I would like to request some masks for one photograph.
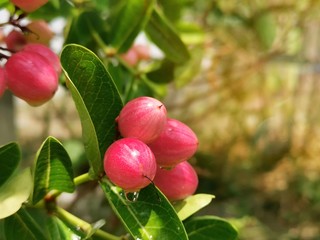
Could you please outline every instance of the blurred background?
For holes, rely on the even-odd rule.
[[[173,81],[167,81],[165,90],[159,97],[166,104],[169,115],[180,120],[190,126],[198,135],[200,143],[198,153],[189,161],[196,167],[200,180],[198,191],[216,195],[215,201],[197,214],[212,214],[227,218],[239,229],[239,240],[298,240],[320,240],[320,91],[320,1],[316,0],[227,0],[164,1],[158,3],[167,17],[173,24],[190,51],[191,57],[189,61],[169,72]],[[48,135],[52,135],[64,142],[79,173],[85,168],[85,160],[81,138],[81,125],[72,99],[65,88],[61,87],[52,101],[40,107],[34,108],[6,93],[0,104],[0,118],[1,126],[0,145],[15,139],[21,144],[25,162],[32,161],[41,143]],[[104,203],[102,198],[91,196],[103,196],[91,186],[86,185],[81,188],[76,196],[70,195],[62,196],[61,202],[87,219],[112,213],[110,209],[101,207]],[[57,53],[62,49],[64,18],[50,19],[51,28],[56,34],[56,42],[52,43]],[[115,218],[109,227],[117,228],[119,224]],[[139,41],[148,42],[142,33],[139,37]],[[94,202],[87,207],[89,199]]]

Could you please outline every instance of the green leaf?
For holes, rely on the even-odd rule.
[[[61,63],[67,78],[67,85],[71,93],[79,114],[82,126],[82,134],[87,157],[94,175],[97,177],[103,173],[103,166],[102,159],[107,148],[116,138],[118,133],[115,127],[115,120],[122,108],[123,104],[118,91],[110,75],[101,61],[93,52],[79,45],[72,44],[64,47],[61,56]]]
[[[37,224],[36,222],[28,212],[23,208],[21,208],[17,213],[5,219],[4,225],[5,233],[6,238],[10,240],[12,239],[27,240],[46,240],[48,239],[44,234],[42,231],[42,227]]]
[[[197,194],[188,197],[174,204],[174,207],[181,221],[185,220],[193,214],[195,213],[209,204],[215,196],[210,194]]]
[[[13,173],[15,171],[19,164],[21,157],[20,149],[17,143],[10,143],[5,145],[0,148],[0,186],[5,183]]]
[[[186,221],[185,223],[185,227],[187,231],[190,240],[233,240],[237,239],[238,234],[236,229],[227,221],[221,218],[213,216],[203,216],[199,217],[195,217]]]
[[[172,26],[159,10],[155,7],[145,29],[147,34],[153,42],[155,44],[163,51],[167,58],[176,63],[182,63],[188,60],[190,57],[189,53],[185,45],[177,33],[172,27]]]
[[[146,74],[147,78],[156,83],[168,83],[172,82],[175,78],[174,75],[175,65],[172,61],[165,59],[162,62],[161,60],[161,64],[158,68],[154,69]]]
[[[151,184],[145,188],[141,190],[137,199],[133,201],[126,200],[126,197],[121,189],[112,185],[109,181],[104,178],[100,183],[101,186],[110,204],[128,230],[135,239],[160,239],[177,240],[188,239],[183,225],[172,206],[159,190]]]
[[[38,153],[34,171],[34,185],[32,201],[34,205],[43,198],[49,191],[53,190],[57,190],[63,192],[68,192],[70,193],[74,191],[75,187],[73,180],[73,172],[71,160],[67,152],[62,145],[58,140],[52,137],[48,137],[44,142],[41,147]]]
[[[26,201],[30,195],[32,191],[32,178],[30,168],[28,168],[9,178],[1,187],[0,190],[0,219],[5,218],[13,214],[18,211],[21,207],[22,203]]]
[[[112,37],[110,44],[117,48],[119,52],[124,52],[128,50],[149,19],[153,9],[154,4],[154,0],[127,0],[119,12],[112,21],[112,24],[110,34]]]
[[[48,227],[49,236],[54,240],[59,240],[72,239],[74,238],[71,238],[76,236],[76,233],[74,232],[68,227],[58,218],[54,216],[53,216],[49,218],[48,217],[46,226]]]

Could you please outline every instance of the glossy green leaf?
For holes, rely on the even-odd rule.
[[[171,239],[177,240],[188,239],[183,225],[172,206],[159,190],[151,184],[147,187],[141,190],[137,198],[132,201],[127,200],[123,192],[120,188],[113,186],[110,182],[105,179],[103,179],[100,184],[110,204],[128,230],[135,239],[145,239],[149,240],[154,239],[172,240]]]
[[[68,80],[67,85],[71,93],[79,114],[82,126],[82,134],[87,157],[94,175],[97,177],[103,173],[103,165],[102,160],[107,147],[117,138],[117,131],[115,127],[115,120],[123,106],[119,93],[110,75],[101,61],[93,52],[81,46],[74,44],[65,46],[61,54],[61,63]]]
[[[154,44],[155,44],[163,51],[167,58],[176,63],[182,63],[188,60],[190,57],[188,50],[185,45],[182,41],[178,34],[162,13],[156,8],[155,8],[147,24],[145,29],[147,34],[150,38]]]
[[[216,197],[215,196],[210,194],[197,194],[188,197],[174,204],[174,207],[181,221],[185,220],[186,219],[198,211],[206,206],[211,203],[212,199]]]
[[[11,216],[5,219],[4,226],[5,231],[5,235],[8,240],[14,239],[25,240],[46,240],[48,239],[43,232],[41,227],[24,208],[21,208],[18,212]]]
[[[18,166],[21,158],[20,148],[19,148],[18,144],[13,142],[5,145],[0,148],[0,186],[11,176]]]
[[[237,231],[229,222],[224,219],[218,217],[212,216],[202,216],[200,217],[195,217],[186,221],[185,226],[188,236],[190,240],[233,240],[237,239],[237,235],[238,235]]]
[[[46,226],[47,226],[49,235],[53,240],[58,240],[73,239],[72,237],[76,238],[75,237],[78,235],[75,233],[61,221],[61,220],[54,216],[50,216],[52,217],[48,218]]]
[[[21,207],[22,203],[24,203],[29,197],[32,191],[32,178],[30,168],[28,168],[15,175],[8,179],[0,188],[0,219],[5,218],[13,214],[18,211]]]
[[[153,9],[154,4],[154,0],[126,0],[122,8],[115,17],[112,21],[113,25],[112,23],[110,34],[112,37],[110,40],[111,45],[118,49],[119,52],[124,52],[128,50],[134,41],[137,36],[143,29],[145,25],[149,19]]]
[[[48,137],[44,142],[39,150],[35,166],[34,173],[34,185],[32,201],[34,205],[43,198],[49,191],[53,190],[57,190],[63,192],[68,192],[70,193],[74,191],[75,187],[73,180],[73,172],[71,160],[67,152],[62,145],[58,140],[52,137]]]

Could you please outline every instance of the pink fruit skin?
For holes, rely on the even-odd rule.
[[[48,45],[53,36],[54,35],[46,21],[42,20],[36,20],[34,21],[33,21],[26,26],[27,28],[30,32],[27,33],[25,37],[26,37],[27,42],[32,43],[38,43],[46,45]]]
[[[52,65],[43,57],[39,54],[29,51],[21,51],[11,56],[8,60],[5,66],[6,75],[8,87],[13,94],[29,103],[30,105],[37,106],[42,104],[47,101],[51,99],[56,91],[58,86],[58,79],[57,74],[54,69]]]
[[[135,51],[140,61],[141,60],[146,60],[150,59],[150,51],[148,46],[140,44],[137,44],[133,46],[133,48]]]
[[[146,144],[137,139],[133,138],[124,138],[114,142],[114,143],[110,145],[105,154],[104,159],[104,169],[107,176],[114,184],[122,188],[127,192],[136,192],[150,184],[154,178],[156,171],[156,164],[154,156],[152,152]]]
[[[36,10],[48,2],[48,0],[10,0],[12,3],[21,9],[26,12],[32,12]]]
[[[133,137],[137,138],[145,143],[150,143],[156,139],[161,133],[166,123],[167,116],[167,112],[165,106],[158,100],[154,98],[148,97],[139,97],[128,102],[123,108],[120,113],[118,119],[117,117],[119,131],[123,137]]]
[[[4,40],[6,44],[8,49],[15,51],[20,51],[27,42],[23,33],[19,31],[13,30],[5,37],[5,39]]]
[[[192,166],[187,162],[183,162],[176,165],[173,169],[167,170],[169,169],[161,169],[159,166],[157,169],[156,175],[154,179],[154,183],[161,191],[170,201],[174,201],[183,199],[195,193],[198,185],[198,177],[196,172]]]
[[[30,44],[25,45],[23,49],[25,51],[29,51],[37,53],[44,57],[52,64],[58,75],[62,74],[61,73],[61,66],[59,57],[48,47],[42,44],[32,43],[28,43]]]
[[[135,50],[131,48],[132,49],[130,49],[125,53],[121,55],[121,58],[130,66],[134,66],[138,63],[139,59],[138,60],[138,55]]]
[[[6,84],[5,72],[3,68],[1,66],[0,69],[0,97],[1,97],[6,89],[7,83]]]
[[[198,145],[198,141],[197,137],[193,131],[189,127],[183,123],[175,119],[168,118],[167,123],[164,130],[161,134],[156,140],[149,144],[149,146],[153,152],[156,158],[157,164],[163,167],[172,167],[179,163],[188,159],[193,156],[197,149]]]

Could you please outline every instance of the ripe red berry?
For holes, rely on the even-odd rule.
[[[170,201],[174,201],[183,199],[191,195],[196,191],[198,184],[198,177],[196,172],[192,166],[187,162],[182,162],[177,165],[173,168],[169,170],[167,169],[163,169],[159,167],[157,169],[156,175],[154,179],[154,183],[161,191]]]
[[[134,138],[124,138],[117,141],[110,145],[105,154],[104,159],[104,169],[107,176],[114,184],[122,188],[127,192],[133,192],[138,191],[143,188],[150,184],[154,178],[156,171],[156,164],[154,156],[152,152],[146,144],[139,140]]]
[[[22,51],[12,55],[8,60],[5,66],[8,87],[14,95],[24,100],[30,104],[35,106],[40,105],[47,101],[51,99],[56,91],[58,86],[58,77],[53,67],[44,57],[37,53],[29,51]]]
[[[48,2],[48,0],[10,0],[13,4],[21,9],[26,12],[32,12],[36,10]]]
[[[123,137],[134,137],[146,143],[150,143],[156,139],[161,133],[166,123],[167,113],[165,106],[158,100],[154,98],[148,97],[139,97],[132,100],[125,105],[121,111],[117,119],[119,131]]]
[[[27,32],[26,36],[25,37],[28,43],[38,43],[46,45],[48,45],[53,36],[54,35],[49,26],[47,22],[43,20],[35,20],[26,25],[26,28],[31,32]]]
[[[1,66],[0,69],[0,97],[1,97],[6,89],[7,85],[6,81],[5,72],[3,68]]]
[[[15,51],[20,51],[27,42],[23,33],[19,31],[15,30],[12,30],[5,38],[4,40],[6,44],[8,49]]]
[[[59,57],[48,47],[42,44],[32,43],[31,43],[24,46],[23,51],[29,51],[34,52],[39,54],[45,58],[51,63],[58,75],[62,74],[61,73],[61,66]]]
[[[156,158],[157,164],[163,167],[172,167],[179,163],[188,159],[196,152],[198,145],[198,141],[197,137],[193,131],[189,127],[183,123],[175,119],[167,119],[166,125],[162,133],[156,140],[149,144],[149,146],[153,152]]]

